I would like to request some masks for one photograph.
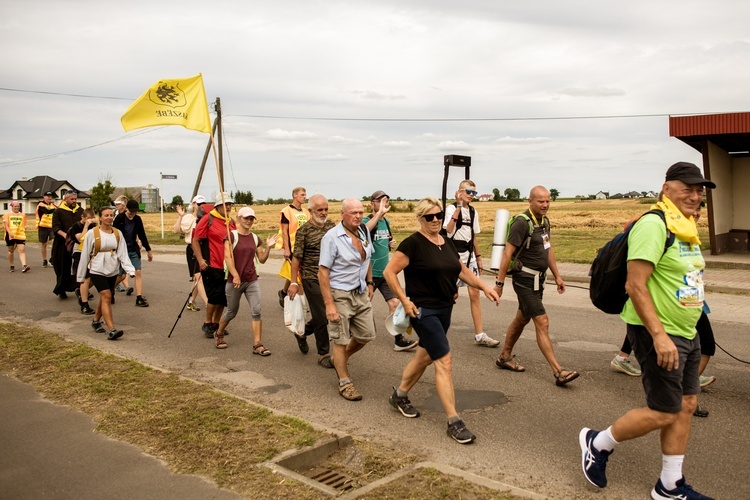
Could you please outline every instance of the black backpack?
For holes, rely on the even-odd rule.
[[[589,291],[592,303],[599,309],[608,314],[617,314],[621,313],[629,297],[625,289],[627,278],[628,235],[639,218],[630,223],[624,231],[618,234],[598,251],[597,255],[592,264],[589,274],[591,278]],[[675,236],[667,228],[667,237],[665,241],[663,255],[674,242]],[[649,214],[657,214],[666,223],[663,211],[655,209],[645,213],[640,217]]]
[[[469,259],[467,263],[471,261],[473,254],[474,247],[473,243],[475,234],[474,233],[474,223],[476,212],[473,206],[468,205],[470,217],[469,226],[470,224],[471,238],[467,241],[459,240],[455,240],[455,237],[458,231],[463,225],[463,219],[461,211],[457,203],[452,203],[456,207],[456,211],[458,214],[458,218],[455,223],[454,234],[449,238],[453,243],[459,253],[466,252],[466,251],[470,252]],[[447,232],[443,235],[447,237]]]

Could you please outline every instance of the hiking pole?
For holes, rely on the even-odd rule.
[[[193,275],[198,274],[198,276],[195,281],[188,294],[188,298],[183,305],[177,317],[173,326],[168,335],[168,338],[170,338],[185,309],[189,302],[195,289],[198,285],[203,275],[196,273]]]
[[[181,316],[190,300],[192,296],[192,288],[191,290],[188,294],[188,297],[182,307],[180,313],[179,313],[173,326],[168,335],[168,338],[171,338],[171,336],[175,328],[181,317]]]

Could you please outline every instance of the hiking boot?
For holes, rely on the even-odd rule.
[[[189,311],[199,312],[201,309],[196,306],[193,302],[189,302],[186,307],[186,309],[191,310]]]
[[[699,378],[700,388],[704,388],[710,385],[716,381],[716,377],[714,376],[706,376],[701,375]]]
[[[299,350],[303,353],[301,354],[306,354],[309,352],[309,348],[306,336],[300,336],[295,334],[295,337],[297,341]]]
[[[632,365],[629,359],[625,359],[624,361],[619,361],[616,356],[610,363],[613,369],[622,373],[632,376],[641,376],[641,370]]]
[[[126,291],[126,295],[129,296],[133,294],[134,292],[134,288],[132,287],[128,287]]]
[[[493,348],[497,347],[500,343],[500,341],[490,338],[486,333],[482,333],[480,339],[478,340],[475,339],[475,345],[480,346]]]
[[[339,387],[339,391],[341,396],[345,399],[351,401],[358,401],[362,400],[362,396],[357,390],[354,386],[352,382],[349,382],[344,385]]]
[[[399,351],[397,352],[406,351],[415,348],[419,343],[418,339],[412,339],[414,340],[404,338],[403,335],[399,335],[395,338],[394,345],[394,351]]]
[[[23,265],[25,266],[22,266],[22,271],[20,272],[24,273],[28,272],[30,269],[31,268],[27,265]]]
[[[48,262],[47,260],[43,260],[42,266],[40,267],[45,268],[49,267],[48,266]]]
[[[147,302],[146,298],[142,296],[138,296],[136,299],[135,306],[142,307],[149,307],[149,303]]]
[[[125,292],[126,290],[122,283],[120,283],[116,286],[115,291],[120,292]]]
[[[476,436],[468,430],[462,420],[458,420],[452,424],[448,424],[447,434],[460,444],[468,444],[472,442],[476,439]]]
[[[711,497],[706,496],[695,491],[690,485],[686,484],[684,476],[676,482],[676,487],[671,490],[666,490],[660,479],[657,482],[651,493],[651,498],[656,500],[663,499],[703,500],[712,500]]]
[[[207,338],[213,339],[214,337],[214,331],[215,331],[212,326],[212,323],[204,323],[201,329],[204,333]]]
[[[404,417],[411,418],[416,418],[420,416],[420,412],[412,406],[408,396],[400,397],[397,395],[397,391],[394,386],[392,396],[388,399],[391,406],[399,411]]]
[[[81,313],[85,315],[90,315],[95,314],[95,310],[92,309],[86,301],[82,305],[81,309]]]
[[[108,332],[107,340],[115,340],[119,338],[125,333],[121,330],[117,330],[118,329],[114,328]]]
[[[284,308],[284,299],[287,295],[287,293],[282,290],[279,290],[278,293],[279,303],[280,307]]]
[[[582,470],[587,480],[592,484],[600,488],[607,486],[606,469],[606,465],[608,458],[612,451],[599,451],[592,444],[594,439],[600,432],[587,428],[583,428],[579,434],[579,443],[582,453]]]
[[[103,321],[99,320],[101,321],[92,321],[91,325],[93,329],[94,329],[96,333],[106,333],[106,329],[104,327]]]

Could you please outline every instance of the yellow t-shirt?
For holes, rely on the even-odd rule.
[[[27,218],[25,214],[9,212],[3,215],[4,227],[9,239],[21,240],[26,241],[26,222]]]

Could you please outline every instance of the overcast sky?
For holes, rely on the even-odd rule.
[[[189,77],[202,72],[209,103],[221,97],[225,138],[225,182],[228,190],[250,190],[257,199],[288,196],[296,184],[334,198],[366,195],[377,189],[406,198],[440,195],[445,153],[472,156],[472,175],[481,194],[512,187],[525,194],[536,184],[558,189],[562,196],[659,189],[668,165],[683,159],[701,165],[700,154],[669,134],[667,114],[747,111],[750,74],[750,2],[739,0],[630,0],[626,2],[587,0],[509,2],[500,0],[242,1],[119,2],[79,0],[28,0],[0,3],[1,87],[32,92],[0,91],[0,187],[5,189],[22,176],[49,175],[86,190],[108,175],[117,186],[160,184],[159,172],[178,176],[177,181],[164,181],[164,197],[190,197],[209,136],[179,127],[149,128],[125,134],[119,119],[131,102],[159,79]],[[217,192],[216,166],[211,156],[199,192],[209,197]],[[454,168],[448,185],[451,194],[464,173]],[[623,118],[562,119],[627,115]]]

